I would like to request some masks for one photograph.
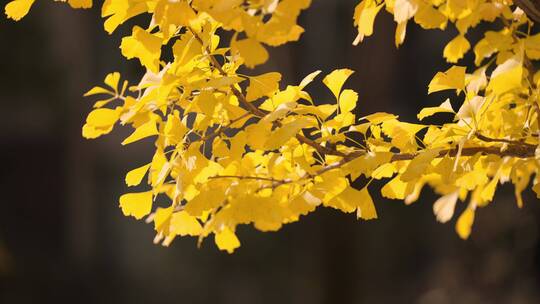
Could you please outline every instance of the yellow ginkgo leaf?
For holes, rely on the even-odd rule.
[[[422,120],[425,118],[433,115],[437,113],[456,113],[453,109],[449,99],[447,99],[447,100],[437,107],[431,107],[423,108],[417,116],[418,120]]]
[[[166,38],[170,38],[170,37],[176,30],[178,26],[187,26],[197,15],[188,3],[184,1],[158,1],[154,14],[154,18],[159,25]]]
[[[104,83],[108,86],[114,90],[114,92],[118,92],[118,88],[121,76],[119,72],[113,72],[108,74],[107,74],[104,80]]]
[[[521,59],[516,56],[511,58],[507,60],[501,64],[492,72],[490,81],[488,85],[486,90],[492,91],[496,94],[502,94],[520,87],[521,85],[523,74],[523,63]]]
[[[7,17],[16,21],[17,21],[23,18],[28,12],[33,4],[35,0],[16,0],[9,2],[5,7],[5,13]]]
[[[124,215],[127,216],[132,216],[136,218],[136,219],[140,219],[145,216],[151,212],[152,204],[152,190],[147,192],[135,193],[131,193],[125,194],[120,197],[120,206]]]
[[[125,181],[128,186],[135,186],[139,185],[149,169],[151,164],[148,164],[132,170],[128,172],[125,178]]]
[[[250,68],[252,68],[256,66],[264,63],[268,60],[269,56],[268,52],[262,44],[255,39],[251,38],[240,40],[233,40],[231,44],[231,48],[235,51],[239,53],[244,60],[245,65]]]
[[[465,74],[466,68],[459,66],[453,66],[445,72],[438,72],[430,82],[428,90],[428,94],[439,91],[451,89],[455,89],[459,91],[464,89],[465,85]]]
[[[394,10],[394,21],[399,24],[404,22],[412,18],[416,13],[418,9],[419,5],[417,1],[415,0],[395,0],[394,5],[393,12]]]
[[[173,213],[174,209],[172,206],[171,207],[165,208],[157,208],[155,212],[153,217],[154,227],[156,231],[163,231],[167,233],[168,233],[169,227],[169,221]]]
[[[92,4],[92,0],[67,0],[69,4],[72,8],[91,8],[93,3]]]
[[[332,198],[331,200],[323,202],[323,206],[331,207],[340,210],[344,212],[350,213],[354,211],[358,208],[358,205],[363,198],[360,192],[354,188],[349,186],[343,191],[337,195]]]
[[[446,26],[448,20],[446,16],[437,9],[429,5],[422,5],[414,16],[414,21],[418,24],[425,29],[439,29],[443,30]]]
[[[294,136],[302,129],[309,125],[309,121],[306,119],[298,119],[294,121],[284,125],[280,128],[273,132],[266,142],[265,147],[270,150],[277,149],[281,147],[290,139]]]
[[[337,69],[339,70],[335,70],[324,78],[323,82],[332,92],[336,98],[337,99],[338,99],[343,85],[350,76],[354,73],[352,70],[348,69]]]
[[[119,120],[120,111],[106,108],[100,108],[94,110],[90,112],[86,120],[86,124],[83,126],[83,130],[82,135],[86,138],[92,139],[108,133],[112,130],[115,124]]]
[[[433,206],[433,211],[436,217],[438,222],[444,223],[448,222],[452,217],[454,213],[456,203],[459,195],[459,191],[456,191],[449,194],[445,195],[441,197],[436,201]]]
[[[470,49],[470,44],[468,40],[462,35],[458,35],[446,45],[443,52],[443,56],[446,58],[449,63],[456,63],[459,59],[463,58],[464,54]]]
[[[395,35],[395,43],[396,47],[399,47],[404,41],[406,35],[407,21],[404,21],[400,23],[399,22],[396,28]]]
[[[353,44],[356,45],[362,41],[363,41],[364,37],[368,37],[373,34],[373,30],[375,19],[380,10],[385,4],[376,5],[376,2],[371,0],[363,0],[356,6],[354,14],[354,25],[357,26],[359,32]]]
[[[537,198],[539,198],[540,200],[540,182],[538,183],[536,183],[532,188],[535,193],[536,193]]]
[[[355,91],[347,89],[342,92],[339,98],[339,106],[341,113],[347,113],[352,111],[356,106],[356,104],[358,100],[358,95]]]
[[[467,239],[470,235],[475,216],[475,211],[469,207],[461,214],[457,221],[455,226],[457,234],[463,239]]]
[[[102,6],[101,13],[102,18],[108,17],[104,23],[104,27],[106,31],[110,34],[121,24],[125,22],[126,20],[142,13],[146,12],[147,8],[145,4],[138,1],[122,0],[116,0],[112,1],[104,1]]]
[[[478,201],[478,206],[482,207],[482,206],[486,205],[493,200],[497,185],[500,179],[496,176],[488,183],[486,185],[482,190],[480,196],[481,201],[479,203]]]
[[[159,72],[159,62],[161,51],[162,39],[156,35],[148,32],[140,27],[136,26],[133,29],[131,36],[125,37],[122,40],[120,48],[122,53],[127,59],[138,58],[142,64],[151,71],[155,73]]]
[[[97,127],[108,127],[116,123],[119,118],[119,111],[111,109],[105,108],[99,108],[101,109],[96,109],[89,113],[88,118],[87,116],[86,122],[91,125]]]
[[[389,182],[381,189],[381,193],[384,197],[392,199],[399,199],[404,200],[407,195],[411,193],[414,188],[410,189],[409,184],[401,180],[400,176],[398,175]]]
[[[197,236],[201,234],[203,229],[196,217],[189,215],[186,211],[181,211],[172,214],[170,222],[170,232],[176,235],[185,236],[189,235],[190,236]]]
[[[528,58],[535,60],[539,60],[540,58],[540,34],[535,34],[537,35],[532,35],[526,38],[525,41],[525,51]]]
[[[279,82],[281,79],[281,74],[276,72],[272,72],[261,75],[252,77],[249,78],[250,84],[247,90],[246,100],[253,101],[261,97],[266,96],[270,96],[279,89]]]
[[[155,120],[151,120],[146,123],[140,126],[128,137],[122,142],[122,145],[126,145],[147,137],[159,134],[158,130],[157,129]]]
[[[412,181],[418,178],[425,173],[425,172],[431,165],[432,160],[439,155],[440,149],[434,149],[428,150],[423,152],[418,155],[411,161],[407,167],[407,169],[403,172],[401,176],[401,180],[407,182]]]
[[[318,70],[316,71],[311,73],[305,77],[303,79],[299,85],[300,89],[302,89],[304,88],[312,82],[321,72],[322,71]]]
[[[164,130],[165,140],[165,144],[166,146],[178,144],[183,138],[189,130],[180,119],[178,113],[168,115]]]
[[[240,246],[240,242],[234,232],[227,228],[226,228],[222,230],[222,231],[215,234],[215,242],[219,249],[222,250],[226,251],[230,254],[234,252],[234,250]]]
[[[367,187],[366,187],[360,191],[358,199],[357,217],[366,220],[377,219],[377,214],[375,206],[370,194],[369,193]]]
[[[84,94],[83,96],[86,97],[99,94],[106,94],[113,95],[114,97],[114,92],[112,92],[104,88],[97,86],[95,86]]]

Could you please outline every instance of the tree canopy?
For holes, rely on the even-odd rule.
[[[503,0],[362,0],[350,14],[359,34],[352,43],[357,45],[373,34],[375,19],[382,9],[393,15],[396,24],[395,43],[397,47],[404,43],[408,23],[415,23],[425,30],[456,27],[458,35],[447,43],[442,55],[450,65],[448,69],[436,72],[427,87],[427,95],[449,90],[453,97],[419,111],[416,122],[401,121],[397,115],[384,112],[358,117],[353,110],[363,102],[355,91],[344,84],[354,71],[341,68],[321,76],[316,70],[297,84],[283,85],[280,72],[272,71],[259,75],[248,75],[241,72],[264,63],[270,58],[267,49],[298,40],[305,29],[297,24],[299,15],[310,6],[311,0],[104,0],[101,10],[105,29],[110,34],[128,20],[139,15],[147,15],[149,23],[133,25],[130,35],[122,38],[120,49],[125,59],[138,61],[147,73],[131,84],[116,71],[106,75],[103,85],[95,86],[84,95],[97,99],[81,131],[84,138],[95,138],[110,133],[116,125],[128,126],[134,132],[120,143],[126,145],[143,139],[152,140],[156,151],[151,159],[127,173],[125,183],[131,187],[147,183],[147,191],[123,194],[118,201],[125,215],[153,222],[156,233],[154,242],[168,245],[178,236],[195,236],[200,244],[207,237],[213,235],[218,248],[232,253],[241,244],[235,233],[238,225],[252,225],[260,231],[275,231],[322,206],[334,208],[366,220],[377,219],[376,205],[369,194],[379,190],[384,197],[414,204],[425,185],[441,196],[432,206],[437,220],[444,223],[452,220],[458,200],[467,203],[465,211],[458,215],[455,225],[457,234],[464,239],[469,237],[477,210],[488,205],[493,199],[498,185],[513,183],[517,206],[523,206],[522,192],[532,188],[540,198],[540,101],[540,74],[536,67],[540,58],[540,35],[535,24],[538,16],[535,3],[522,0],[516,4]],[[5,13],[10,19],[19,20],[27,14],[35,0],[16,0],[6,4]],[[330,102],[311,97],[309,86],[326,86],[334,97]],[[74,8],[90,8],[93,0],[66,0]],[[474,52],[474,66],[463,66],[459,63],[467,52]],[[451,118],[444,124],[430,123],[430,117],[442,113]],[[474,28],[483,32],[481,40],[466,38]],[[374,179],[386,181],[380,190],[370,185]]]

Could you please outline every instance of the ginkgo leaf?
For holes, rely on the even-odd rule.
[[[23,18],[29,11],[35,0],[16,0],[9,2],[5,7],[5,13],[7,17],[16,21],[17,21]]]
[[[149,169],[151,164],[148,164],[132,170],[128,172],[125,178],[126,185],[129,186],[135,186],[139,185]]]
[[[351,179],[355,180],[362,174],[366,176],[371,176],[376,169],[382,165],[391,161],[392,153],[386,152],[370,152],[363,156],[355,159],[346,164],[344,168],[346,168],[348,173],[351,175]]]
[[[237,51],[244,60],[247,67],[252,68],[256,66],[264,63],[268,60],[269,56],[268,52],[265,48],[260,42],[255,39],[251,38],[240,40],[234,40],[231,44],[232,49]]]
[[[131,193],[125,194],[120,197],[120,206],[124,215],[128,216],[132,216],[139,219],[147,215],[151,212],[152,204],[152,190],[147,192],[135,193]]]
[[[442,13],[438,10],[430,5],[424,5],[419,8],[418,12],[414,16],[414,21],[418,24],[425,29],[439,29],[443,30],[446,26],[448,18]]]
[[[400,23],[404,22],[410,19],[415,15],[417,11],[419,6],[416,0],[396,0],[394,3],[394,9],[393,7],[394,15],[394,21],[399,24]]]
[[[336,111],[336,109],[335,105],[329,104],[320,105],[315,107],[311,106],[302,105],[300,104],[295,107],[293,111],[298,114],[310,114],[314,115],[318,117],[324,121],[325,120]]]
[[[221,231],[215,234],[215,242],[219,249],[225,251],[226,251],[230,254],[234,252],[234,250],[240,246],[240,242],[236,236],[234,232],[227,228],[226,228]]]
[[[313,72],[308,75],[305,77],[303,79],[299,85],[300,89],[302,89],[304,88],[312,82],[321,72],[320,70]]]
[[[380,10],[384,4],[376,5],[375,1],[371,1],[363,0],[356,6],[354,14],[354,25],[357,26],[359,32],[356,38],[352,44],[356,45],[366,37],[373,35],[373,30],[375,19]]]
[[[172,206],[171,207],[165,208],[157,208],[155,212],[153,217],[154,227],[155,230],[158,231],[168,230],[170,222],[170,219],[173,213],[174,209]]]
[[[449,194],[445,195],[441,197],[434,203],[433,207],[433,211],[436,216],[437,220],[442,223],[446,223],[452,218],[459,195],[459,191],[456,191]]]
[[[492,201],[494,196],[499,179],[497,175],[488,183],[486,185],[482,190],[480,195],[481,199],[481,202],[478,202],[478,206],[483,206]]]
[[[539,60],[540,58],[540,34],[535,34],[537,35],[532,35],[526,38],[525,41],[525,51],[528,58],[535,60]]]
[[[116,93],[118,92],[118,88],[121,76],[119,72],[115,72],[107,74],[104,80],[104,83],[112,89]]]
[[[481,90],[485,88],[488,83],[486,75],[486,67],[484,67],[477,70],[471,75],[469,75],[467,87],[467,91],[476,94]]]
[[[356,211],[360,202],[365,199],[365,195],[364,195],[359,191],[349,186],[343,191],[339,194],[333,197],[331,200],[323,202],[324,206],[330,207],[349,213]]]
[[[466,68],[459,66],[453,66],[445,72],[438,72],[431,81],[429,85],[428,94],[439,91],[450,89],[454,89],[459,91],[464,89],[465,85],[465,74]]]
[[[456,113],[453,109],[449,99],[445,100],[440,106],[436,107],[431,107],[423,108],[417,116],[418,120],[422,120],[425,118],[433,115],[437,113]]]
[[[96,109],[89,113],[88,118],[87,116],[86,122],[91,125],[97,127],[108,127],[116,123],[119,118],[119,112],[116,110],[104,108]]]
[[[470,235],[475,216],[475,212],[472,208],[467,208],[459,217],[456,223],[456,231],[460,237],[460,238],[464,239],[468,239]]]
[[[357,218],[360,218],[366,220],[376,219],[378,218],[375,206],[371,197],[371,196],[368,191],[367,187],[366,187],[360,191],[357,212]]]
[[[114,95],[114,92],[112,92],[104,88],[97,86],[95,86],[84,94],[83,96],[86,97],[99,94],[105,94]]]
[[[533,190],[536,194],[537,198],[540,198],[540,182],[538,183],[535,184],[535,186],[534,184],[532,188]]]
[[[90,112],[86,120],[86,123],[83,127],[83,131],[82,133],[83,137],[91,139],[96,138],[111,131],[118,120],[120,115],[120,111],[106,108],[100,108],[94,110]]]
[[[485,101],[485,97],[477,96],[475,96],[469,99],[467,98],[458,111],[456,115],[456,118],[461,119],[474,118],[477,114],[480,108],[481,108]]]
[[[337,69],[339,70],[335,70],[324,78],[323,82],[332,92],[336,98],[336,100],[338,99],[342,88],[347,79],[354,73],[352,70],[348,69]]]
[[[271,95],[279,89],[279,82],[281,79],[281,74],[276,72],[272,72],[261,75],[252,77],[249,78],[250,84],[247,90],[246,100],[253,101],[261,97],[266,96],[270,97]]]
[[[294,110],[294,109],[298,104],[295,102],[287,102],[281,104],[275,109],[270,113],[263,118],[264,123],[265,122],[273,122],[284,117],[290,112]]]
[[[189,215],[186,211],[179,211],[181,212],[176,212],[172,214],[170,221],[170,228],[171,233],[182,236],[197,236],[201,234],[203,230],[201,225],[197,219],[193,216]]]
[[[393,114],[382,112],[376,112],[378,113],[370,114],[359,119],[362,120],[367,120],[373,124],[378,124],[385,121],[390,120],[396,119],[399,117]]]
[[[384,197],[392,199],[399,199],[403,200],[411,192],[409,188],[409,184],[401,180],[401,177],[398,175],[389,182],[381,189],[381,193]]]
[[[137,141],[147,137],[159,134],[159,133],[156,126],[156,122],[152,120],[151,120],[146,123],[136,128],[134,132],[122,142],[122,145],[126,145]]]
[[[408,21],[404,21],[400,23],[399,22],[396,28],[395,35],[395,46],[398,47],[404,42],[406,34],[407,25]]]
[[[358,93],[352,90],[346,89],[348,90],[343,90],[339,98],[339,106],[341,113],[347,113],[352,111],[356,106],[356,104],[358,100]]]
[[[175,145],[182,141],[183,138],[189,130],[180,119],[177,112],[176,115],[172,114],[168,115],[164,130],[165,140],[165,145],[167,146],[171,145]]]
[[[425,172],[431,165],[432,160],[439,155],[440,149],[431,149],[433,150],[428,150],[421,153],[414,158],[408,165],[406,170],[402,173],[401,178],[402,181],[407,182],[412,181],[418,178],[425,173]]]
[[[309,125],[309,121],[305,119],[298,119],[294,121],[285,125],[273,132],[266,142],[265,147],[270,150],[277,149],[283,146],[287,141],[298,133],[302,129]]]
[[[169,38],[179,26],[188,26],[192,20],[196,19],[197,16],[195,12],[191,7],[188,2],[182,1],[159,1],[155,9],[154,16],[156,23],[158,23],[166,38]]]
[[[152,72],[157,73],[159,69],[159,62],[161,51],[162,39],[156,35],[148,32],[140,27],[137,26],[133,27],[132,36],[124,37],[120,46],[122,53],[127,59],[138,58],[142,64]]]
[[[514,57],[507,60],[496,68],[492,73],[490,78],[491,78],[487,88],[488,91],[492,91],[496,94],[502,94],[504,93],[520,87],[521,85],[523,74],[523,64],[521,59]]]
[[[466,38],[462,35],[458,35],[446,45],[443,52],[443,56],[446,58],[449,63],[456,63],[459,59],[463,58],[464,54],[470,49],[470,44]]]
[[[92,6],[92,0],[67,0],[69,4],[72,8],[91,8]]]

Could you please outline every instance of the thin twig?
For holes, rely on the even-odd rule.
[[[516,141],[507,139],[503,139],[491,138],[484,135],[478,132],[476,132],[476,136],[479,140],[487,142],[493,142],[504,143],[514,145],[520,145],[528,147],[536,147],[535,145],[523,142]]]

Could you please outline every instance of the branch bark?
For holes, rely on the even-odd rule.
[[[540,22],[540,1],[538,0],[515,0],[516,5],[523,10],[530,19],[535,22]]]

